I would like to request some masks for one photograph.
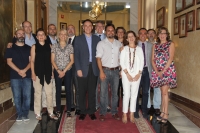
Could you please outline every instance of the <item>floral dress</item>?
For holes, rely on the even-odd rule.
[[[152,72],[152,76],[150,82],[150,86],[154,88],[163,87],[161,86],[167,85],[171,88],[173,88],[177,87],[177,83],[176,72],[173,60],[171,64],[168,68],[167,68],[163,74],[163,76],[161,79],[156,73],[153,69]],[[154,57],[154,62],[156,65],[158,71],[162,71],[164,68],[166,64],[169,59],[169,49],[171,42],[167,42],[163,44],[155,44]]]

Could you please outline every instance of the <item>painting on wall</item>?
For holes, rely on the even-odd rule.
[[[177,13],[183,10],[183,4],[184,6],[183,1],[184,0],[175,0],[175,13]]]
[[[188,36],[187,35],[187,29],[186,22],[187,24],[186,19],[186,14],[184,14],[180,16],[179,21],[180,21],[179,28],[179,36],[180,38]]]
[[[194,5],[195,4],[195,0],[184,0],[184,9],[186,9]]]
[[[200,28],[200,6],[198,9],[197,7],[196,14],[196,29],[199,30]]]
[[[7,64],[5,58],[4,60],[4,56],[7,44],[12,41],[13,33],[13,12],[14,0],[0,0],[0,33],[0,83],[2,83],[8,81],[9,81],[9,69],[10,69]]]
[[[165,7],[163,7],[158,10],[157,11],[157,28],[164,26],[165,16]]]
[[[193,31],[194,30],[195,22],[195,11],[194,10],[187,13],[187,31],[190,32],[188,31]]]
[[[179,33],[179,17],[175,17],[177,18],[174,18],[174,35],[178,35]]]
[[[67,23],[61,22],[60,23],[60,30],[63,29],[67,29]]]

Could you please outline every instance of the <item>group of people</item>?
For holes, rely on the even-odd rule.
[[[32,33],[31,23],[27,20],[22,23],[23,29],[17,29],[13,42],[8,44],[5,56],[7,63],[11,68],[10,72],[11,84],[15,104],[18,116],[17,121],[29,121],[28,114],[29,109],[34,110],[36,115],[36,119],[41,120],[41,109],[47,107],[50,118],[57,120],[61,114],[61,93],[62,83],[64,80],[65,91],[66,95],[67,117],[71,117],[71,112],[76,110],[75,114],[79,116],[79,120],[84,120],[87,114],[93,120],[97,120],[95,113],[100,108],[100,121],[105,121],[105,116],[107,112],[111,112],[113,118],[120,121],[120,116],[118,115],[119,97],[123,97],[122,112],[122,122],[127,124],[127,114],[129,108],[130,116],[130,122],[134,123],[134,118],[139,118],[139,109],[140,87],[142,90],[142,104],[141,106],[143,117],[147,118],[148,109],[151,107],[150,92],[150,88],[154,88],[154,96],[153,101],[154,107],[157,111],[158,115],[157,120],[166,123],[168,116],[168,88],[176,88],[176,73],[173,60],[174,52],[174,44],[170,39],[168,29],[164,27],[160,28],[157,33],[157,40],[155,41],[156,31],[152,29],[147,30],[144,28],[139,29],[138,34],[139,38],[134,31],[127,31],[122,27],[116,27],[112,24],[107,24],[105,27],[103,22],[98,21],[95,28],[96,32],[95,34],[92,33],[93,27],[93,22],[88,19],[83,21],[82,26],[84,33],[75,37],[75,27],[72,25],[68,25],[67,29],[61,29],[57,35],[55,24],[48,25],[48,35],[46,36],[44,30],[40,28],[36,31],[36,35]],[[162,107],[160,113],[161,97],[162,95]]]

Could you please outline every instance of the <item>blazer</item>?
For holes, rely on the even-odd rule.
[[[148,67],[149,77],[150,78],[151,78],[152,66],[151,60],[152,54],[152,48],[153,44],[147,41],[144,43],[148,44],[144,46],[147,46],[146,50],[147,48],[146,55],[147,53],[146,58],[146,62]],[[140,44],[139,46],[141,47]]]
[[[85,34],[81,34],[83,35],[77,36],[74,40],[74,55],[75,63],[76,73],[78,70],[82,70],[83,77],[87,77],[88,72],[89,68],[89,51],[87,42],[85,36]],[[93,72],[95,76],[99,76],[99,70],[97,65],[96,56],[95,58],[96,54],[96,50],[97,44],[100,40],[100,38],[95,35],[92,35],[92,66]],[[77,73],[76,74],[77,76]]]

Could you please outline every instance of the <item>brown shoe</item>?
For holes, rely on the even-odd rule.
[[[118,114],[117,113],[111,116],[113,117],[113,118],[117,120],[120,120],[120,118]]]
[[[99,120],[101,121],[105,121],[105,116],[104,115],[100,115]]]

